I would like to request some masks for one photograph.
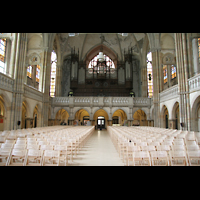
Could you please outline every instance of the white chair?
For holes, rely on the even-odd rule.
[[[20,149],[13,149],[10,157],[7,163],[6,162],[6,166],[23,166],[26,156],[27,152],[26,148],[25,150],[23,149],[24,150]]]
[[[170,150],[169,155],[171,166],[186,166],[188,165],[187,156],[184,150],[180,150],[178,151],[171,151]]]
[[[165,151],[169,152],[171,150],[169,145],[159,145],[161,146],[157,146],[157,151]]]
[[[43,150],[33,149],[29,149],[27,155],[26,160],[25,158],[24,166],[42,166]]]
[[[148,151],[141,151],[137,152],[133,152],[133,166],[139,165],[140,166],[151,166],[150,156]]]
[[[200,150],[195,150],[197,151],[189,151],[187,152],[189,164],[191,166],[200,166]]]
[[[140,147],[142,151],[150,151],[148,152],[152,151],[155,151],[155,149],[156,151],[155,146],[149,145],[151,146],[142,146]]]
[[[0,166],[5,166],[8,161],[8,160],[10,157],[12,150],[11,148],[0,148]]]
[[[40,148],[40,150],[53,150],[53,145],[41,145]]]
[[[188,145],[187,147],[186,145],[187,151],[198,151],[199,150],[199,146],[197,145]]]
[[[27,149],[32,149],[39,150],[39,145],[35,144],[27,144]]]
[[[172,145],[172,150],[175,151],[185,151],[185,146],[183,145]]]
[[[0,136],[0,143],[4,143],[6,140],[7,136]]]
[[[54,148],[54,150],[59,151],[60,151],[60,165],[62,160],[63,161],[65,166],[69,165],[68,164],[68,155],[70,154],[67,150],[67,146],[63,145],[55,145]]]
[[[15,144],[13,148],[16,149],[20,149],[25,150],[27,146],[25,145],[27,144]]]
[[[133,152],[137,151],[141,151],[140,146],[134,146],[134,143],[131,143],[127,145],[127,152],[126,161],[126,165],[130,166],[129,165],[130,161],[133,161]]]
[[[152,167],[153,166],[169,166],[169,159],[166,151],[152,151],[150,152],[151,158]]]
[[[60,158],[60,151],[50,150],[46,150],[44,151],[43,162],[43,166],[59,166],[60,162],[59,160]]]

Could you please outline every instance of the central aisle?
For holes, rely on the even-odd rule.
[[[125,166],[120,158],[118,153],[115,148],[112,142],[108,132],[105,130],[103,131],[95,131],[92,135],[88,140],[84,146],[80,151],[77,156],[77,157],[74,158],[74,162],[69,165],[74,166]]]

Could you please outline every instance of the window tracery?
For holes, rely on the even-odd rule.
[[[105,54],[104,53],[105,64],[104,62],[102,63],[98,63],[98,62],[97,58],[98,59],[97,55],[91,60],[88,66],[89,72],[90,74],[95,73],[93,74],[102,73],[110,73],[108,72],[114,73],[115,67],[115,65],[111,58]]]

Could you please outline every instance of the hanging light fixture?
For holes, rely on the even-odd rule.
[[[105,60],[103,53],[104,52],[99,52],[99,55],[97,55],[97,58],[99,62],[104,62]]]

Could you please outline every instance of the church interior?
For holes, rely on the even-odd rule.
[[[19,135],[27,141],[29,133],[42,135],[51,133],[55,135],[57,131],[61,131],[56,135],[63,134],[67,137],[65,131],[70,134],[70,129],[80,140],[71,151],[69,162],[72,162],[73,158],[85,144],[87,140],[94,140],[93,135],[104,138],[104,147],[109,137],[110,143],[107,145],[113,145],[113,152],[117,150],[116,156],[120,159],[119,165],[129,165],[129,154],[128,146],[118,140],[123,137],[129,141],[142,140],[139,142],[145,142],[152,137],[157,139],[150,141],[155,143],[162,134],[163,141],[174,136],[169,151],[166,149],[168,160],[166,165],[178,164],[170,157],[175,151],[173,145],[180,140],[184,141],[184,152],[188,152],[188,146],[191,141],[195,141],[195,151],[198,155],[198,165],[200,160],[200,153],[199,149],[200,137],[200,33],[0,33],[0,161],[2,145],[8,140],[15,140],[7,160],[7,164],[15,163],[12,153]],[[137,150],[132,150],[130,165],[140,164],[153,165],[153,151],[145,162],[138,160],[132,154]],[[191,164],[189,154],[185,153],[184,165]],[[44,155],[49,152],[43,152],[41,165],[46,162]],[[143,150],[141,145],[140,151],[150,152],[150,150]],[[155,144],[156,152],[160,149]],[[81,130],[82,134],[77,134]],[[26,162],[28,157],[26,152]],[[69,163],[65,160],[65,165]]]

